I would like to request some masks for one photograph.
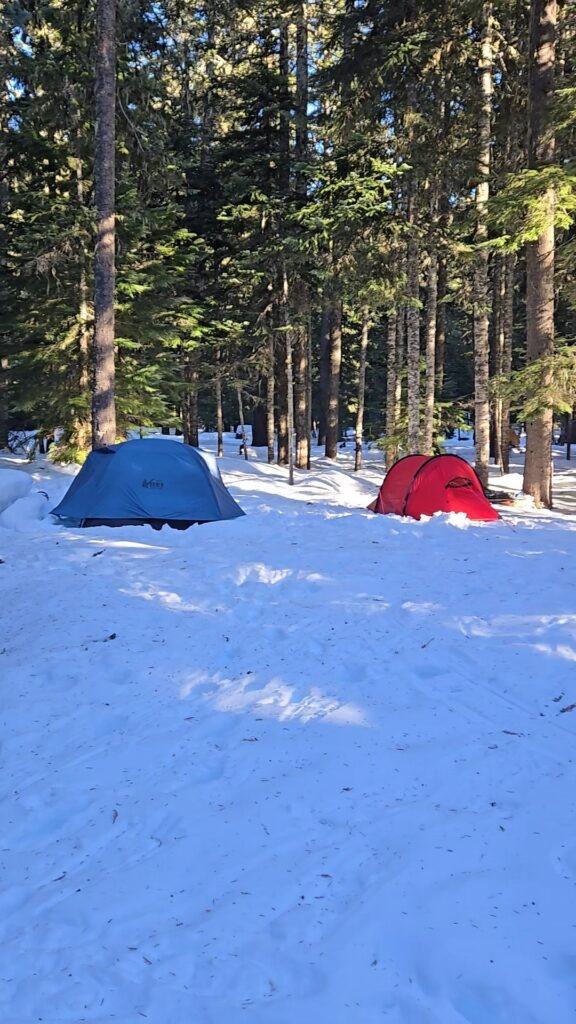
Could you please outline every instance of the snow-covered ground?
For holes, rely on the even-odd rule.
[[[4,1024],[137,1024],[422,1024],[570,1024],[576,1016],[576,515],[506,509],[499,523],[473,527],[455,515],[418,523],[365,512],[382,478],[380,455],[369,452],[363,473],[350,473],[350,448],[334,466],[321,459],[290,488],[284,471],[253,455],[245,464],[231,438],[222,465],[224,479],[248,516],[181,532],[140,528],[72,530],[32,517],[0,528],[0,768],[0,1021]],[[23,469],[55,505],[75,471],[9,458],[0,465]],[[559,478],[569,508],[576,474],[558,455]],[[519,489],[520,456],[506,485]]]

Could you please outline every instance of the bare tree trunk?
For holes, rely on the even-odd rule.
[[[425,354],[426,364],[424,421],[423,440],[423,454],[433,454],[435,397],[436,387],[436,325],[438,281],[438,259],[436,246],[433,241],[430,246],[427,287],[426,304],[425,335]]]
[[[301,323],[295,328],[294,339],[294,420],[296,444],[296,467],[302,469],[309,469],[310,455],[310,436],[308,398],[308,365],[309,343],[307,328],[307,324]]]
[[[308,349],[308,354],[306,370],[307,403],[308,425],[307,430],[309,439],[308,450],[308,458],[307,469],[311,468],[312,427],[312,335],[311,320],[309,315],[308,320],[306,336]]]
[[[90,446],[91,426],[88,403],[90,392],[90,334],[89,319],[90,315],[87,276],[87,261],[84,246],[81,242],[81,249],[79,255],[79,310],[78,314],[79,326],[78,349],[78,382],[80,403],[75,412],[73,432],[75,445],[83,452]],[[76,153],[76,195],[79,207],[85,207],[83,164],[80,148],[80,129],[77,125],[75,133]]]
[[[116,442],[115,380],[115,315],[114,304],[115,282],[115,97],[116,63],[115,40],[116,0],[98,0],[96,16],[96,74],[95,93],[96,121],[94,174],[97,230],[94,270],[95,277],[94,294],[95,321],[93,347],[92,445],[96,449]]]
[[[274,414],[275,396],[275,388],[274,361],[275,350],[274,335],[271,330],[268,336],[268,353],[266,406],[268,462],[269,464],[274,463],[275,453],[275,418]]]
[[[282,329],[282,338],[284,346],[285,372],[287,400],[287,435],[286,439],[287,449],[287,461],[289,473],[289,484],[294,484],[294,398],[292,337],[293,331],[289,319],[288,301],[289,297],[289,287],[287,271],[283,264],[281,285],[282,291],[282,296],[280,308],[280,322]]]
[[[445,352],[446,336],[448,281],[447,237],[453,216],[449,198],[449,185],[450,172],[448,167],[444,165],[441,176],[441,183],[438,204],[440,239],[440,246],[438,255],[437,286],[436,334],[435,347],[436,373],[436,385],[435,394],[437,402],[442,399],[444,387]],[[452,129],[451,121],[452,117],[450,103],[443,99],[442,103],[443,113],[443,126],[445,137],[449,139]]]
[[[278,304],[279,326],[277,350],[277,371],[276,375],[278,412],[278,464],[290,466],[292,441],[290,419],[290,408],[293,402],[292,381],[288,382],[287,338],[289,318],[288,305],[288,282],[285,268],[283,264],[277,267],[276,285],[278,293]],[[287,21],[282,17],[279,27],[279,80],[278,185],[280,194],[287,202],[290,194],[290,115],[291,101],[289,83],[289,38]],[[280,216],[279,230],[282,237],[284,233],[284,222]]]
[[[504,323],[505,289],[506,285],[504,257],[496,256],[494,260],[493,281],[493,297],[492,301],[493,311],[492,347],[491,358],[491,376],[501,379],[503,371],[504,349]],[[491,449],[495,464],[502,470],[502,437],[503,401],[500,394],[496,394],[491,401],[492,408],[491,425],[492,430]]]
[[[327,285],[323,290],[322,313],[320,331],[319,374],[320,398],[320,411],[318,435],[317,443],[320,447],[326,444],[326,431],[330,369],[330,337],[331,303]]]
[[[299,278],[294,282],[293,293],[299,318],[294,332],[294,389],[296,453],[296,466],[301,469],[308,469],[310,465],[310,419],[308,378],[309,374],[309,355],[308,318],[307,314],[309,305],[308,289],[304,280]],[[298,0],[295,9],[296,33],[296,90],[294,114],[295,130],[294,163],[294,187],[298,207],[304,207],[307,196],[307,175],[304,168],[308,155],[308,35],[306,3]]]
[[[363,428],[365,405],[365,395],[367,354],[370,325],[369,310],[366,305],[362,309],[362,322],[360,344],[360,358],[359,367],[357,411],[355,429],[355,471],[359,471],[362,466],[362,450]]]
[[[8,382],[7,378],[8,372],[8,359],[4,357],[0,357],[0,450],[8,447],[9,434],[8,425],[8,404],[7,400]]]
[[[275,375],[276,384],[275,388],[277,411],[277,465],[288,465],[288,435],[289,431],[288,422],[288,389],[286,371],[286,348],[284,332],[277,332],[275,351],[275,364],[276,368]]]
[[[417,183],[413,180],[410,190],[408,213],[409,230],[408,249],[408,289],[409,303],[406,313],[407,359],[408,451],[416,454],[420,449],[420,309],[419,286],[419,247],[416,235],[416,201]]]
[[[325,457],[332,459],[337,459],[339,431],[339,415],[340,377],[342,353],[342,303],[336,289],[332,295],[329,324],[329,362],[328,401],[326,419],[326,430]]]
[[[223,457],[224,452],[223,439],[223,416],[222,393],[222,381],[218,367],[215,382],[216,413],[217,429],[217,453],[218,457]],[[221,357],[220,349],[216,356],[218,365],[220,363]]]
[[[529,88],[529,167],[538,169],[554,163],[555,141],[552,114],[555,79],[555,54],[557,15],[557,0],[531,0],[531,58]],[[554,351],[554,290],[555,244],[554,219],[555,197],[554,190],[550,187],[543,200],[543,207],[546,213],[546,223],[537,241],[528,244],[526,252],[527,282],[527,358],[529,364],[550,357]],[[552,467],[551,450],[553,423],[553,409],[545,406],[546,396],[551,389],[551,371],[544,364],[541,381],[543,410],[527,422],[527,438],[523,485],[524,492],[533,497],[537,506],[552,507]]]
[[[447,261],[445,256],[440,256],[438,264],[437,294],[436,333],[435,349],[436,367],[436,399],[441,402],[444,388],[445,356],[447,309],[445,300],[447,292]]]
[[[478,182],[476,190],[476,215],[474,275],[473,284],[474,331],[475,422],[476,471],[483,486],[488,485],[490,437],[489,362],[488,251],[480,246],[488,239],[487,211],[489,192],[492,97],[492,66],[493,62],[492,41],[492,2],[484,2],[482,12],[482,29],[481,54],[479,63],[480,77],[480,109],[478,127]]]
[[[241,388],[238,385],[237,389],[237,393],[239,417],[241,433],[241,446],[245,461],[248,461],[248,449],[245,425],[242,392]]]
[[[190,355],[185,358],[183,366],[184,386],[182,405],[182,426],[184,443],[199,448],[198,396],[198,373],[193,368]]]
[[[504,283],[503,340],[502,373],[505,380],[510,380],[512,364],[514,314],[514,275],[516,258],[514,254],[507,254],[505,258]],[[509,471],[510,431],[510,401],[505,397],[502,401],[502,435],[501,439],[502,471],[506,475]]]
[[[397,444],[392,447],[388,442],[390,438],[394,436],[397,430],[397,386],[399,375],[397,360],[397,334],[398,316],[396,310],[392,310],[388,315],[387,320],[386,361],[386,423],[385,427],[386,445],[386,469],[390,468],[396,460],[398,451]]]

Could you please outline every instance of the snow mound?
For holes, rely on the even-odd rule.
[[[50,504],[48,496],[45,492],[39,491],[27,495],[16,500],[0,514],[0,527],[21,532],[27,532],[33,525],[47,516]]]
[[[21,471],[4,468],[0,470],[0,513],[6,509],[14,502],[28,494],[32,486],[32,481],[31,477]]]

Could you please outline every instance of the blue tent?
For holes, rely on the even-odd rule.
[[[149,524],[158,528],[165,524],[182,529],[193,524],[236,518],[245,514],[224,486],[215,458],[188,445],[174,441],[152,438],[131,441],[95,450],[89,456],[61,502],[51,511],[67,525],[84,527],[102,525],[112,526]]]

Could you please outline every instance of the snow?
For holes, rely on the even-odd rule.
[[[503,507],[501,522],[479,525],[444,514],[420,523],[366,512],[382,478],[382,459],[372,451],[361,474],[351,473],[352,449],[342,451],[336,466],[321,458],[289,488],[285,472],[252,453],[245,463],[232,436],[222,463],[223,477],[248,516],[181,532],[137,528],[69,530],[47,518],[22,520],[20,531],[0,526],[1,678],[0,1019],[3,1023],[242,1024],[566,1024],[575,1020],[576,868],[576,709],[576,513],[550,513]],[[57,469],[42,458],[24,471],[54,506],[69,485],[73,468]],[[574,489],[575,472],[558,457],[559,477],[568,500]]]
[[[37,491],[15,501],[6,508],[0,515],[0,526],[9,529],[16,530],[20,532],[28,532],[31,526],[48,515],[50,505],[48,496],[45,492]],[[0,473],[0,482],[3,477]]]
[[[0,474],[0,514],[12,504],[12,503],[26,495],[32,487],[32,481],[30,477],[24,473],[18,470],[10,468],[3,468]]]

